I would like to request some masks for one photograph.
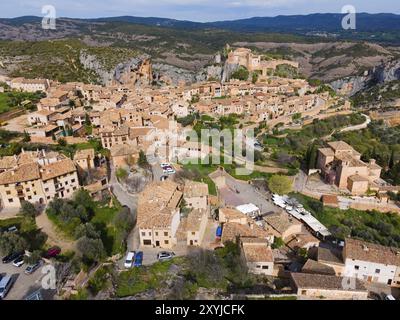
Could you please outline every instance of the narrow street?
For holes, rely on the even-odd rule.
[[[116,177],[114,165],[110,164],[110,186],[112,187],[112,191],[114,195],[117,199],[123,206],[127,206],[130,210],[136,221],[138,195],[132,195],[125,190],[125,189],[118,181]],[[135,227],[129,235],[127,240],[127,244],[128,250],[136,250],[139,245],[137,228]]]

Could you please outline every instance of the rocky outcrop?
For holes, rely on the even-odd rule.
[[[222,82],[224,82],[229,81],[233,73],[239,69],[239,64],[233,64],[226,62],[224,66],[222,77]]]
[[[89,53],[85,50],[82,50],[80,54],[80,61],[84,68],[94,71],[98,75],[100,83],[104,85],[119,84],[147,85],[151,83],[153,79],[153,73],[150,58],[148,55],[144,55],[130,59],[130,60],[120,63],[108,70],[102,63],[100,59],[95,55]]]
[[[202,80],[201,74],[197,74],[194,72],[181,68],[180,68],[167,64],[158,63],[153,65],[154,75],[154,79],[158,82],[164,84],[177,85],[182,84],[193,83],[197,81]]]
[[[391,81],[400,80],[400,60],[395,60],[391,62],[386,64],[382,64],[376,67],[369,71],[365,72],[363,76],[349,77],[334,81],[330,85],[339,93],[351,96],[361,91],[369,88],[374,85],[379,84],[383,84]]]

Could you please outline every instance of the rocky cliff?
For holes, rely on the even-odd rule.
[[[84,50],[82,50],[80,54],[80,61],[84,68],[94,71],[98,75],[100,83],[104,85],[119,84],[130,84],[139,85],[150,84],[153,79],[153,73],[149,55],[143,55],[129,59],[127,61],[119,63],[115,66],[106,66],[102,60],[95,55],[91,54]]]
[[[379,84],[390,82],[396,80],[400,80],[400,60],[394,60],[386,64],[382,64],[370,70],[365,72],[362,76],[349,77],[334,81],[330,85],[339,93],[347,95],[352,96],[361,91],[369,88],[374,85]]]

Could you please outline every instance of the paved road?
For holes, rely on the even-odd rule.
[[[115,169],[112,164],[110,167],[111,171],[110,180],[110,184],[112,187],[112,191],[114,195],[123,206],[127,206],[130,210],[135,219],[137,218],[136,213],[137,215],[137,207],[138,197],[127,192],[127,191],[118,181],[115,174]],[[127,242],[128,251],[131,250],[136,250],[138,243],[138,232],[136,226],[132,231],[128,237]]]
[[[368,116],[364,114],[363,115],[366,119],[366,121],[362,124],[348,127],[340,130],[340,132],[344,132],[355,131],[361,130],[367,128],[368,126],[371,122],[371,118]]]

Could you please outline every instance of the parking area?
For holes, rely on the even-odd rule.
[[[139,242],[139,235],[138,230],[136,227],[134,233],[134,243],[128,245],[128,251],[143,251],[143,260],[142,264],[146,266],[151,265],[159,261],[157,259],[157,254],[164,251],[169,252],[174,252],[177,257],[181,256],[185,256],[189,254],[192,250],[196,250],[198,247],[191,247],[187,246],[186,242],[180,242],[172,249],[167,249],[148,247],[141,246]],[[215,247],[216,231],[219,224],[215,221],[209,218],[204,237],[202,243],[201,248],[208,250],[213,250]],[[125,269],[124,264],[127,252],[122,259],[118,261],[118,266],[121,270]]]
[[[4,264],[0,262],[0,273],[3,277],[6,275],[10,275],[13,277],[14,283],[5,300],[22,300],[29,294],[41,288],[41,280],[44,276],[41,272],[42,268],[40,268],[30,275],[25,274],[26,264],[19,268],[15,267],[12,263]]]
[[[267,194],[262,191],[257,191],[255,187],[248,183],[239,181],[232,178],[226,177],[226,186],[220,189],[220,194],[226,206],[237,206],[251,203],[255,205],[260,209],[262,213],[274,212],[279,209],[269,199]]]

